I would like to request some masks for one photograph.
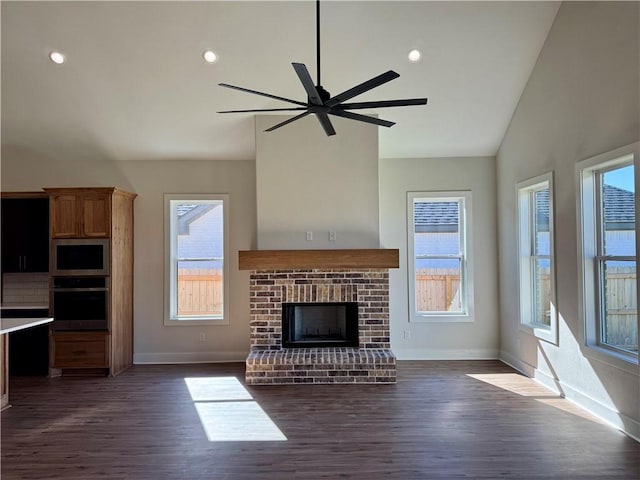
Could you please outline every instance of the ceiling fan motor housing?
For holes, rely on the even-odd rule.
[[[323,103],[323,104],[331,98],[331,96],[329,92],[324,89],[321,85],[316,85],[316,89]],[[309,101],[308,99],[309,103],[311,103],[310,99]]]

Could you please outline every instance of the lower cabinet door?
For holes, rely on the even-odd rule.
[[[109,353],[108,349],[109,341],[109,334],[106,332],[66,332],[62,333],[56,333],[51,336],[50,354],[51,368],[109,368]]]

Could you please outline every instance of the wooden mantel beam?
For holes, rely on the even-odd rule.
[[[239,270],[275,270],[298,269],[349,268],[399,268],[399,249],[344,249],[328,250],[261,250],[239,251]]]

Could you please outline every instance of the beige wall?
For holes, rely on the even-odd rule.
[[[82,186],[118,186],[138,193],[134,206],[134,253],[135,257],[134,278],[134,359],[135,363],[150,362],[214,361],[244,360],[249,348],[249,335],[248,272],[239,272],[237,264],[237,250],[255,248],[255,163],[251,161],[149,161],[111,162],[107,160],[80,162],[56,162],[54,169],[50,159],[29,157],[28,152],[14,152],[5,149],[2,160],[2,191],[35,191],[41,187]],[[164,271],[164,226],[163,197],[164,193],[228,193],[230,197],[229,211],[231,216],[230,245],[230,322],[228,326],[163,326]],[[205,333],[205,341],[199,341],[200,333]]]
[[[637,365],[599,361],[584,346],[584,329],[578,313],[578,287],[576,215],[576,180],[575,165],[577,161],[635,142],[639,137],[639,2],[565,2],[561,6],[497,156],[498,210],[500,257],[500,341],[502,358],[520,368],[634,435],[640,438],[640,373]],[[519,330],[517,286],[517,245],[515,183],[550,171],[554,171],[555,191],[555,221],[557,292],[557,309],[559,313],[559,345],[549,344]]]
[[[379,248],[378,191],[378,127],[360,122],[330,117],[337,134],[328,138],[319,123],[313,116],[306,117],[272,132],[263,131],[287,118],[287,116],[256,116],[256,175],[258,247],[262,249]],[[313,241],[306,241],[306,231],[313,231]],[[336,241],[329,241],[329,231],[336,231]]]
[[[472,158],[414,159],[384,159],[380,161],[380,199],[381,243],[384,248],[398,248],[400,252],[400,269],[390,270],[390,317],[392,349],[399,359],[438,359],[497,358],[499,345],[498,326],[496,219],[495,190],[495,157],[477,157]],[[407,192],[455,191],[466,190],[472,192],[472,230],[473,266],[474,314],[471,322],[418,323],[409,321],[407,237]]]

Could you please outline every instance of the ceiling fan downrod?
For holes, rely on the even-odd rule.
[[[321,86],[321,75],[320,52],[320,0],[316,0],[316,39],[317,49],[316,47],[317,55],[317,86]]]

